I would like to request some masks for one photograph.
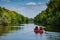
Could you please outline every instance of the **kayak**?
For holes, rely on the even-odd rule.
[[[38,34],[36,33],[43,34],[43,30],[34,30],[35,33]]]

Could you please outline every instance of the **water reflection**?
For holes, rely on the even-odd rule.
[[[52,40],[60,40],[60,33],[56,32],[47,32],[46,35],[47,39]]]
[[[0,24],[0,36],[4,35],[5,34],[10,32],[11,31],[21,29],[21,27],[11,26],[1,26]]]
[[[14,27],[8,27],[7,25],[6,27],[0,27],[0,34],[1,36],[0,36],[0,40],[60,40],[60,33],[57,33],[57,32],[48,32],[47,31],[41,35],[41,34],[36,34],[34,33],[34,29],[36,25],[33,24],[23,24],[24,26],[21,25],[21,26],[18,26],[16,27],[15,25]],[[17,31],[13,31],[13,30],[17,30]],[[10,33],[10,31],[14,33]],[[21,29],[21,30],[18,30],[18,29]],[[6,34],[6,36],[4,36]],[[18,27],[18,28],[17,28]],[[21,28],[22,28],[22,29]]]

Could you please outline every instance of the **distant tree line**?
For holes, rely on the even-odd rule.
[[[46,30],[52,31],[56,31],[60,32],[60,0],[50,0],[48,4],[47,2],[47,6],[46,10],[45,10],[40,13],[35,17],[34,18],[34,23],[40,25],[46,26]]]
[[[23,16],[23,15],[20,14],[14,11],[9,10],[3,7],[0,7],[0,25],[5,25],[3,26],[8,25],[16,25],[17,23],[17,25],[25,23],[28,23],[28,18]]]

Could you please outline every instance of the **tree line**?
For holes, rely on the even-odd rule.
[[[44,10],[35,17],[34,18],[34,23],[40,25],[46,26],[46,30],[51,31],[56,31],[60,32],[60,0],[50,0],[48,4],[47,2],[47,6],[46,10]]]
[[[9,10],[3,7],[0,7],[0,25],[5,25],[3,26],[8,25],[16,25],[17,24],[18,25],[24,23],[28,23],[28,18],[14,11]]]

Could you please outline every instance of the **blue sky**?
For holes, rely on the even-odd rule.
[[[50,0],[0,0],[0,5],[1,7],[5,7],[7,9],[15,11],[25,16],[26,17],[33,18],[34,17],[42,11],[46,9],[47,8],[46,3],[50,2],[48,1]]]

